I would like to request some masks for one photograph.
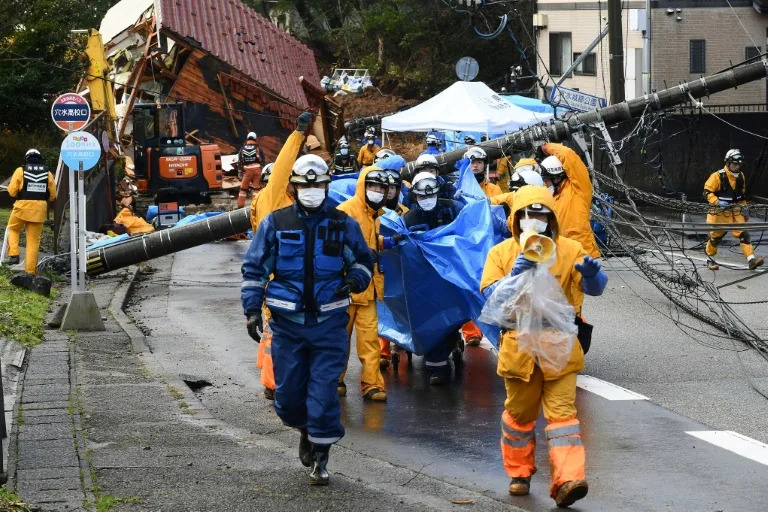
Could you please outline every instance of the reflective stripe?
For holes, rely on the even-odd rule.
[[[285,309],[294,310],[298,309],[298,303],[286,301],[273,298],[267,298],[265,301],[268,306],[272,306]]]
[[[329,445],[335,443],[341,439],[341,437],[327,437],[323,438],[319,437],[315,437],[309,434],[308,438],[310,442],[317,444]]]
[[[259,281],[243,281],[241,285],[241,289],[246,288],[263,288],[267,285],[266,284]]]
[[[511,436],[520,437],[533,436],[533,430],[527,431],[522,431],[514,429],[510,427],[502,420],[501,425],[502,431]]]
[[[523,439],[510,439],[502,435],[502,442],[507,445],[516,448],[522,448],[526,447],[534,441],[533,436],[528,437]]]
[[[581,432],[579,424],[576,424],[552,429],[548,429],[545,431],[547,439],[551,439],[556,438],[573,435],[580,434]]]
[[[428,366],[439,367],[448,365],[448,361],[436,362],[427,362],[429,361],[425,362],[425,366]]]
[[[351,302],[351,298],[346,298],[339,301],[322,305],[319,308],[320,312],[325,312],[336,309],[344,307],[348,307]]]
[[[354,264],[353,264],[351,268],[357,268],[362,270],[366,273],[369,278],[372,278],[372,274],[370,270],[362,264],[356,263]]]
[[[584,446],[580,437],[557,437],[559,438],[549,439],[549,447],[577,446]]]

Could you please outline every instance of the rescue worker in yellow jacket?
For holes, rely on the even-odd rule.
[[[510,192],[509,183],[514,166],[511,164],[510,157],[503,156],[497,160],[497,173],[498,179],[497,183],[502,191],[502,194]]]
[[[478,183],[488,199],[503,193],[498,185],[491,183],[488,179],[488,158],[486,153],[481,147],[472,147],[465,152],[464,157],[470,160],[469,167]],[[462,335],[467,346],[479,346],[483,337],[481,330],[473,321],[469,321],[462,326]]]
[[[558,217],[562,235],[580,242],[591,257],[598,258],[600,255],[590,223],[590,216],[592,200],[592,187],[588,170],[576,152],[562,144],[548,143],[539,147],[537,152],[539,156],[550,155],[542,159],[540,164],[545,185],[550,188],[555,200],[555,211]]]
[[[725,167],[711,174],[704,186],[704,195],[709,204],[713,205],[707,216],[706,223],[747,223],[749,216],[749,212],[746,206],[746,187],[744,174],[741,170],[743,158],[739,149],[732,149],[727,152],[725,159]],[[747,260],[750,271],[764,264],[763,258],[755,256],[749,231],[732,231],[732,235],[740,240],[740,247]],[[712,259],[717,253],[717,248],[725,235],[726,231],[712,231],[706,245],[705,251],[708,257],[708,269],[717,270],[720,266]]]
[[[350,339],[354,328],[356,335],[356,344],[358,357],[362,365],[361,374],[361,389],[364,399],[375,401],[386,401],[387,397],[384,380],[380,368],[380,344],[378,336],[378,320],[376,299],[382,300],[384,293],[384,277],[378,265],[378,252],[384,249],[384,239],[378,234],[379,226],[378,216],[383,214],[383,208],[386,202],[389,182],[389,176],[386,171],[376,166],[369,166],[362,170],[357,181],[356,193],[353,197],[341,203],[337,208],[357,221],[365,239],[374,256],[375,265],[373,278],[365,291],[351,295],[352,303],[348,309],[349,321],[347,328]],[[346,389],[343,373],[339,380],[339,395],[346,395]],[[390,239],[389,245],[394,246]]]
[[[366,144],[360,148],[357,159],[358,163],[361,167],[366,167],[371,165],[375,162],[376,154],[382,149],[377,145],[375,144],[375,140],[374,136],[369,136],[366,140]]]
[[[296,131],[291,134],[281,149],[275,162],[267,165],[262,172],[262,178],[263,187],[252,200],[250,218],[252,230],[255,235],[262,220],[272,212],[283,208],[292,205],[295,201],[292,187],[289,182],[293,166],[304,141],[306,132],[310,126],[311,118],[311,113],[303,113],[298,118]],[[260,379],[264,389],[264,396],[269,400],[274,400],[275,382],[271,350],[271,336],[265,336],[263,341],[259,345],[257,360],[257,367],[261,369]],[[265,325],[269,324],[270,316],[269,311],[265,306],[263,316]]]
[[[35,275],[38,260],[39,248],[43,226],[47,215],[48,201],[56,200],[56,187],[54,178],[45,165],[39,151],[35,149],[29,149],[25,156],[25,164],[15,170],[8,187],[9,196],[16,198],[8,223],[8,255],[10,264],[18,264],[20,260],[19,238],[21,230],[26,228],[26,243],[25,272]]]
[[[531,476],[537,471],[534,459],[535,447],[535,423],[542,409],[548,423],[545,432],[548,441],[551,476],[550,494],[559,506],[567,506],[587,495],[588,486],[585,476],[585,453],[575,403],[577,373],[584,367],[584,355],[580,342],[575,342],[570,358],[565,367],[559,373],[549,365],[542,369],[530,354],[519,351],[515,331],[503,331],[500,339],[497,372],[505,381],[506,393],[505,409],[502,415],[500,444],[505,469],[511,480],[508,490],[512,495],[528,495]],[[607,277],[597,261],[590,257],[579,242],[561,235],[553,196],[546,188],[537,186],[524,186],[516,193],[513,212],[508,218],[508,225],[514,236],[492,248],[487,258],[481,280],[481,289],[485,297],[490,297],[499,281],[506,276],[521,274],[536,265],[522,254],[520,243],[521,232],[532,231],[544,234],[554,240],[556,247],[555,260],[549,270],[557,279],[567,300],[580,316],[584,294],[601,295],[607,283]]]

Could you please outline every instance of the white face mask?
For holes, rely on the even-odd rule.
[[[432,197],[417,198],[417,202],[420,208],[425,211],[431,211],[436,207],[437,203],[437,196],[430,196]]]
[[[547,187],[548,191],[554,195],[555,191],[555,187],[552,185],[551,185]]]
[[[539,219],[529,218],[521,218],[519,222],[521,231],[524,232],[528,231],[532,231],[536,233],[541,233],[545,232],[548,226],[548,223]]]
[[[340,150],[340,154],[343,156],[345,156],[349,154],[349,150],[345,148]]]
[[[322,188],[316,188],[311,188],[297,189],[297,198],[301,205],[308,209],[313,209],[317,208],[322,204],[326,197],[326,190]]]
[[[380,192],[376,192],[371,190],[366,190],[366,197],[369,202],[375,205],[381,204],[384,200],[384,194]]]

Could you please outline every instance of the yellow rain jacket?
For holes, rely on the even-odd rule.
[[[547,154],[556,156],[562,162],[565,173],[568,179],[562,182],[555,198],[554,205],[562,235],[580,242],[588,254],[595,258],[600,258],[600,253],[596,244],[594,235],[590,225],[590,216],[592,200],[592,187],[588,170],[576,152],[562,144],[548,143],[543,146],[543,151]]]
[[[734,177],[726,168],[711,173],[704,186],[707,202],[716,206],[719,200],[717,193],[728,193],[729,198],[733,198],[737,196],[742,197],[737,201],[733,201],[733,204],[746,204],[747,202],[744,197],[746,193],[746,180],[744,174],[740,173],[739,177]],[[706,223],[726,223],[747,222],[740,208],[725,208],[722,212],[716,211],[707,215]],[[727,178],[730,187],[730,191],[723,190],[723,183],[721,177]]]
[[[368,149],[368,145],[364,144],[360,149],[357,160],[360,166],[363,167],[372,165],[374,162],[376,153],[382,149],[379,146],[374,144],[373,149]]]
[[[294,131],[289,137],[281,149],[274,164],[270,178],[266,185],[253,199],[251,205],[251,224],[254,234],[262,220],[273,211],[292,205],[294,201],[293,196],[288,193],[289,182],[292,169],[305,138],[302,132]]]
[[[523,186],[516,193],[512,214],[508,218],[508,227],[514,236],[493,247],[489,253],[483,270],[480,289],[484,289],[508,275],[512,270],[515,261],[522,251],[519,244],[520,231],[519,223],[515,222],[515,213],[536,202],[554,211],[554,200],[550,192],[544,187]],[[553,230],[555,234],[556,254],[555,263],[548,269],[557,279],[569,303],[574,307],[576,314],[580,314],[584,296],[581,286],[582,276],[573,266],[577,263],[581,263],[587,254],[579,242],[560,235],[559,220],[556,212]],[[519,351],[515,331],[505,331],[500,342],[497,370],[498,375],[505,378],[517,378],[527,382],[531,379],[535,365],[533,357]],[[584,366],[584,356],[580,343],[575,341],[571,357],[565,368],[559,374],[552,374],[544,371],[544,380],[553,380],[568,373],[581,371]]]
[[[491,198],[500,194],[502,194],[501,188],[497,185],[486,180],[479,184],[484,193],[485,193],[486,197]]]
[[[20,199],[15,201],[13,208],[13,216],[26,222],[43,223],[46,219],[48,205],[46,201],[36,200],[26,200]],[[8,192],[11,197],[17,197],[23,185],[23,168],[19,167],[15,171],[8,186]],[[49,196],[47,200],[52,201],[56,199],[56,188],[54,176],[49,171],[47,188]]]
[[[491,205],[501,205],[505,203],[509,206],[510,210],[514,207],[513,203],[514,197],[514,191],[505,191],[502,193],[491,197]],[[537,165],[537,163],[534,159],[530,158],[522,158],[514,165],[514,171],[525,165]]]
[[[139,234],[149,233],[155,231],[154,227],[142,218],[135,215],[133,211],[129,208],[123,208],[114,219],[114,222],[123,225],[131,236]]]
[[[367,204],[365,196],[365,178],[370,171],[382,169],[376,166],[370,166],[362,169],[357,182],[355,195],[349,199],[340,204],[337,208],[356,220],[370,249],[376,251],[383,250],[383,237],[378,235],[379,225],[378,215],[383,214],[383,210],[374,210]],[[366,290],[357,294],[352,294],[352,304],[365,305],[377,298],[383,301],[384,291],[384,277],[376,264],[374,276]]]
[[[511,174],[511,165],[508,157],[500,157],[497,162],[497,174],[498,178],[497,183],[500,189],[501,189],[501,193],[505,193],[509,192],[509,181]]]

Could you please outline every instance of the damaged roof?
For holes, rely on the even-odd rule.
[[[320,78],[313,52],[308,47],[277,27],[269,20],[237,0],[155,0],[157,18],[159,27],[196,42],[200,47],[248,76],[260,84],[303,109],[310,105],[298,78],[302,76],[311,83],[319,84]]]

